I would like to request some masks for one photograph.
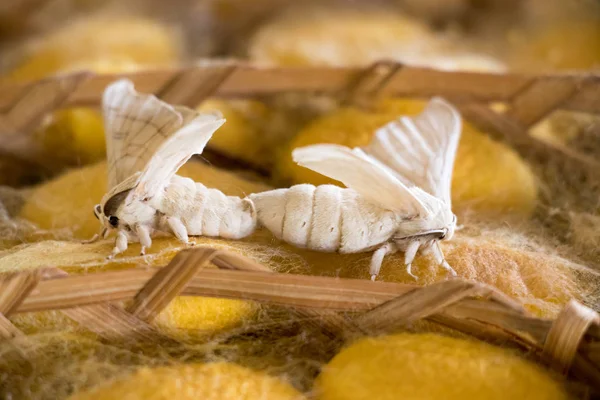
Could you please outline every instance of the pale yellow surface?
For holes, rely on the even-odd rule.
[[[428,400],[447,399],[451,400],[474,399],[501,400],[508,399],[565,400],[569,398],[561,383],[540,367],[519,357],[508,350],[499,348],[483,343],[427,334],[418,335],[398,334],[398,335],[361,339],[340,352],[324,367],[316,383],[317,400],[394,400],[398,399],[413,400]]]
[[[169,400],[173,399],[190,400],[255,400],[259,399],[286,400],[301,400],[305,397],[297,391],[293,387],[277,378],[230,363],[211,363],[209,364],[193,364],[154,368],[141,368],[130,376],[96,388],[73,395],[68,400],[111,400],[115,399],[130,400]]]
[[[99,203],[106,190],[107,178],[106,163],[102,162],[94,165],[70,171],[41,185],[32,191],[21,211],[20,216],[33,222],[43,229],[68,229],[75,238],[86,239],[99,231],[100,225],[93,213],[93,206]],[[219,189],[228,195],[244,196],[251,193],[269,189],[266,185],[246,180],[230,172],[212,167],[200,162],[190,161],[179,170],[178,175],[189,177],[209,187]]]
[[[527,216],[531,214],[536,205],[537,185],[533,173],[527,164],[509,147],[493,140],[467,122],[463,122],[463,130],[453,173],[452,188],[453,207],[458,211],[467,209],[480,213],[510,213]],[[395,119],[401,115],[414,115],[422,110],[425,103],[419,100],[393,99],[382,101],[373,113],[352,108],[343,109],[318,119],[301,131],[290,144],[288,150],[278,164],[278,173],[284,179],[288,179],[295,183],[311,183],[316,185],[335,182],[324,176],[295,164],[291,157],[291,151],[295,148],[320,143],[335,143],[350,147],[364,146],[369,142],[376,129]]]

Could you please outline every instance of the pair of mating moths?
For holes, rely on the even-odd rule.
[[[110,258],[126,250],[129,241],[140,241],[142,255],[151,245],[151,235],[156,231],[171,233],[184,243],[188,243],[188,235],[201,235],[237,239],[250,235],[259,224],[267,228],[279,239],[299,247],[328,252],[352,253],[375,250],[370,265],[372,280],[378,274],[385,255],[400,250],[404,251],[407,271],[412,277],[411,264],[419,248],[432,251],[436,261],[455,276],[454,271],[445,260],[438,242],[453,238],[457,218],[451,211],[451,176],[461,129],[461,118],[457,111],[442,99],[434,98],[422,113],[415,117],[402,117],[379,129],[367,147],[353,149],[333,144],[319,144],[296,149],[292,152],[295,163],[344,183],[347,188],[330,185],[315,186],[306,184],[254,194],[244,198],[229,196],[176,174],[179,168],[195,154],[201,154],[213,134],[226,121],[220,114],[202,113],[183,107],[172,106],[152,96],[137,93],[129,80],[120,80],[110,85],[103,95],[103,109],[107,143],[109,191],[93,211],[104,227],[100,236],[106,238],[113,229],[117,231],[116,243]]]

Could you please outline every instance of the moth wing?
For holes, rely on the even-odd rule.
[[[152,155],[150,160],[145,167],[133,194],[139,198],[150,198],[161,191],[170,181],[180,167],[184,164],[195,154],[201,154],[204,148],[216,130],[224,124],[225,120],[220,113],[203,113],[198,115],[188,123],[165,140],[157,151]]]
[[[115,82],[108,86],[104,92],[102,104],[107,146],[108,178],[109,190],[137,172],[142,171],[152,156],[165,141],[171,136],[189,119],[193,111],[177,109],[153,96],[136,92],[131,81],[124,79]]]
[[[407,186],[397,179],[389,168],[373,159],[359,149],[352,150],[346,147],[332,144],[319,144],[298,148],[293,151],[292,155],[295,162],[302,166],[341,182],[349,188],[353,189],[369,201],[386,209],[405,214],[423,215],[429,212],[423,203],[411,192]]]
[[[451,180],[454,163],[461,132],[461,118],[459,113],[452,105],[440,98],[433,98],[422,113],[414,117],[401,117],[377,130],[371,142],[364,148],[365,152],[391,169],[398,179],[408,186],[416,185],[435,197],[443,201],[449,206],[451,205]]]

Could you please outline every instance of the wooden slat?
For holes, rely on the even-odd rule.
[[[438,95],[470,101],[509,101],[534,80],[546,82],[550,85],[560,85],[564,82],[578,81],[585,78],[585,87],[572,99],[565,103],[566,108],[577,108],[600,111],[596,100],[600,77],[588,74],[576,75],[546,75],[538,76],[514,74],[503,74],[437,71],[430,69],[404,66],[390,80],[384,90],[385,94],[404,96],[425,96]],[[261,67],[239,64],[215,92],[215,97],[246,97],[256,95],[265,95],[290,91],[328,93],[337,93],[342,91],[363,72],[365,68],[297,67],[286,68],[276,67]],[[77,86],[62,106],[87,105],[99,105],[103,89],[111,82],[125,76],[133,81],[138,91],[157,94],[171,83],[183,76],[193,76],[199,81],[205,81],[219,75],[225,66],[216,63],[212,65],[194,66],[179,69],[144,71],[133,73],[98,75],[92,74]],[[0,110],[5,109],[15,102],[29,84],[15,84],[5,83],[0,85]],[[69,75],[50,79],[51,80],[69,79]],[[49,80],[42,80],[32,85],[40,85]]]
[[[527,88],[512,99],[510,107],[505,114],[524,127],[530,127],[564,104],[577,93],[578,89],[583,85],[584,80],[572,79],[567,80],[549,79],[536,79]]]
[[[5,339],[11,339],[18,336],[23,336],[24,334],[17,328],[0,312],[0,338]]]

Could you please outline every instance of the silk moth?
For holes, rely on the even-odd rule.
[[[258,213],[258,223],[266,227],[279,239],[296,246],[324,252],[352,253],[375,250],[370,263],[370,273],[373,280],[378,275],[384,256],[400,250],[405,251],[405,263],[408,274],[415,278],[411,270],[412,261],[419,249],[432,252],[436,261],[453,275],[457,275],[445,259],[438,242],[453,238],[457,220],[451,209],[451,177],[461,130],[461,117],[457,110],[443,99],[433,98],[422,113],[414,117],[403,116],[377,130],[371,142],[363,148],[350,149],[343,146],[328,144],[313,145],[295,149],[292,153],[294,161],[300,165],[344,183],[346,188],[330,185],[315,186],[306,184],[250,195]]]
[[[200,113],[185,107],[172,106],[151,95],[137,93],[129,80],[119,80],[108,86],[103,95],[103,115],[106,134],[109,190],[93,210],[103,227],[101,234],[91,239],[106,238],[111,231],[117,230],[116,245],[108,257],[112,257],[126,250],[129,241],[140,241],[142,255],[151,245],[151,235],[156,231],[171,233],[184,243],[188,243],[188,235],[216,236],[234,239],[245,237],[254,231],[257,221],[253,204],[249,199],[229,196],[187,178],[175,175],[179,168],[195,154],[200,154],[213,134],[226,120],[218,113]]]

